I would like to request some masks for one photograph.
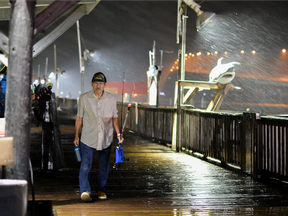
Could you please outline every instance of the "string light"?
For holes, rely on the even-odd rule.
[[[194,57],[196,55],[194,54],[190,52],[189,54],[185,54],[185,57],[190,56]],[[284,47],[282,50],[282,53],[286,53],[287,51]],[[198,56],[202,55],[202,52],[198,52],[195,54]],[[214,55],[218,55],[219,53],[218,51],[214,51]],[[256,51],[254,50],[251,51],[252,54],[256,54]],[[243,54],[246,52],[243,50],[241,50],[240,53]],[[207,55],[211,55],[212,54],[211,52],[207,52]],[[226,55],[229,53],[226,51],[223,53]],[[177,62],[179,61],[177,58]]]
[[[186,57],[185,60],[186,60],[192,56],[193,57],[197,56],[201,56],[202,55],[202,51],[201,53],[200,51],[195,54],[194,54],[190,52],[191,53],[186,53],[185,56]],[[177,70],[180,68],[176,65],[178,65],[179,60],[178,58],[175,62],[175,67],[173,65],[170,70],[172,73],[175,69],[176,66],[176,70]],[[284,47],[281,51],[282,53],[286,53],[287,51]],[[207,52],[207,56],[213,56],[213,53],[209,52]],[[214,51],[214,55],[218,55],[219,53],[218,51]],[[257,51],[253,50],[251,52],[253,55],[257,53],[255,52]],[[241,50],[240,53],[243,54],[246,52],[243,50]],[[228,52],[226,51],[223,53],[226,55],[228,55]],[[262,91],[262,89],[259,90]],[[282,90],[277,90],[280,91]]]

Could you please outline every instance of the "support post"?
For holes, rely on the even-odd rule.
[[[44,78],[45,81],[45,85],[47,83],[48,75],[48,70],[47,72],[48,68],[48,57],[46,57],[45,71],[45,80]]]
[[[182,65],[183,64],[179,63],[178,78],[178,83],[177,100],[177,120],[176,135],[177,139],[176,151],[179,152],[181,151],[182,138],[182,134],[181,127],[182,129],[181,120],[181,114],[182,92],[183,86],[182,88],[179,82],[179,77],[181,77]],[[182,54],[181,50],[179,50],[178,57],[179,61],[181,58]]]
[[[79,37],[81,37],[80,32],[79,20],[78,19],[76,23],[77,33],[78,46],[79,58],[80,71],[81,77],[81,94],[85,93],[84,92],[84,76],[85,78],[84,73],[85,69],[84,64],[84,60],[82,56],[81,42],[81,38]]]
[[[186,4],[182,4],[182,12],[181,16],[182,24],[182,34],[180,38],[181,44],[181,49],[180,49],[178,54],[179,64],[178,86],[178,92],[177,111],[177,151],[181,153],[182,147],[182,123],[181,125],[182,120],[181,113],[182,113],[181,108],[182,103],[183,105],[183,87],[180,85],[179,80],[185,80],[185,63],[186,43],[186,21],[187,15],[186,17],[187,11],[187,6]]]
[[[186,20],[188,17],[187,15],[186,17],[187,11],[187,5],[185,4],[183,4],[183,13],[181,18],[182,20],[182,29],[181,46],[181,73],[180,80],[185,80],[185,63],[186,45]],[[182,89],[184,88],[180,88]],[[184,90],[180,90],[182,91]],[[182,104],[182,101],[181,102]]]
[[[30,86],[32,75],[32,51],[33,39],[35,4],[35,0],[12,0],[11,3],[11,14],[9,36],[9,64],[7,81],[7,89],[5,107],[6,127],[5,136],[14,138],[14,153],[15,161],[13,165],[8,165],[7,168],[6,178],[13,179],[20,179],[29,180],[28,169],[29,165],[30,145],[30,122],[31,100],[31,93]]]
[[[253,175],[254,171],[253,169],[254,165],[254,149],[255,141],[254,143],[255,134],[256,114],[254,113],[243,113],[241,136],[242,137],[241,148],[241,171],[250,175]]]
[[[54,45],[54,65],[55,69],[56,83],[56,96],[58,99],[59,95],[59,79],[58,75],[57,62],[57,56],[56,49],[56,45]]]

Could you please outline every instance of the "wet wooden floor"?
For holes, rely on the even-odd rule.
[[[77,216],[112,215],[122,216],[131,215],[172,215],[176,216],[185,215],[288,215],[288,203],[287,186],[275,183],[265,184],[257,181],[248,176],[220,167],[183,153],[176,153],[169,148],[144,139],[132,133],[126,132],[123,147],[126,156],[130,161],[123,163],[120,169],[110,174],[107,184],[107,200],[99,200],[96,195],[97,181],[97,158],[96,154],[92,169],[91,178],[92,195],[93,201],[89,203],[85,203],[80,199],[78,179],[78,174],[80,163],[76,162],[73,148],[74,128],[68,125],[61,127],[62,140],[67,168],[55,172],[45,173],[38,170],[40,162],[35,159],[39,158],[40,137],[39,130],[34,128],[31,133],[31,155],[34,169],[35,195],[37,205],[44,203],[51,205],[51,213],[46,210],[33,215]],[[111,167],[115,156],[112,151]],[[29,200],[32,199],[30,188]]]

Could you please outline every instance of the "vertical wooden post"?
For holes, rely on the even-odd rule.
[[[5,113],[6,123],[6,137],[14,137],[14,155],[15,161],[13,165],[7,166],[6,178],[13,179],[23,179],[28,181],[28,176],[30,141],[30,121],[31,99],[31,91],[30,87],[32,74],[32,45],[34,25],[35,1],[33,0],[11,0],[11,12],[9,36],[9,66],[8,71]]]
[[[241,146],[241,171],[250,175],[254,175],[254,169],[253,171],[255,161],[256,161],[254,157],[254,150],[255,140],[254,142],[255,134],[256,114],[254,113],[243,113],[241,136],[242,137]]]

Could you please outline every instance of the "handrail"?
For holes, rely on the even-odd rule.
[[[256,113],[242,112],[225,112],[227,111],[214,112],[196,109],[182,108],[181,136],[182,144],[180,150],[197,156],[201,155],[202,158],[217,161],[225,166],[232,166],[239,169],[243,172],[257,178],[271,176],[287,180],[288,168],[287,164],[288,158],[288,141],[287,137],[288,133],[288,118],[283,117],[265,116],[259,117]],[[152,107],[144,105],[133,104],[130,110],[130,114],[127,120],[126,128],[154,141],[171,146],[172,140],[173,116],[177,111],[174,107]],[[120,111],[121,103],[117,105]],[[126,105],[123,112],[126,112]]]

